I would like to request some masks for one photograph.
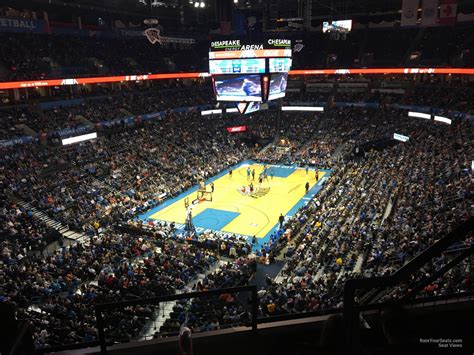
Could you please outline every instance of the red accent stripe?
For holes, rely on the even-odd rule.
[[[56,86],[82,84],[91,84],[130,81],[153,80],[188,78],[200,78],[209,77],[210,73],[199,73],[179,73],[157,74],[132,75],[124,76],[96,77],[59,79],[34,80],[28,81],[0,82],[0,89],[9,89],[48,86]],[[325,69],[303,70],[291,70],[288,75],[337,75],[360,74],[447,74],[474,75],[474,68],[373,68],[369,69]]]

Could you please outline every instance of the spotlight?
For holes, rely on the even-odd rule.
[[[198,8],[199,6],[199,2],[195,2],[194,5],[195,8]]]
[[[203,8],[205,7],[205,3],[204,2],[200,2],[200,7]]]

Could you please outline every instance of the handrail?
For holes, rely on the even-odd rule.
[[[261,317],[257,319],[257,324],[264,324],[297,320],[319,317],[343,312],[343,308],[331,308],[329,309],[298,313],[292,313],[273,316]],[[428,304],[427,306],[437,305],[442,302],[448,302],[453,299],[468,299],[474,301],[474,292],[465,292],[461,293],[418,298],[402,300],[402,305],[421,305]],[[100,345],[99,341],[92,341],[89,342],[61,345],[37,349],[36,354],[50,353],[67,350],[80,349],[90,347],[95,347]],[[387,306],[389,303],[375,303],[377,304],[364,305],[359,308],[361,312],[379,311]]]
[[[474,231],[474,217],[472,217],[461,224],[454,230],[447,235],[436,242],[390,276],[369,278],[351,279],[347,280],[344,287],[344,305],[343,314],[348,344],[358,346],[353,341],[358,339],[358,324],[359,306],[357,306],[354,298],[356,290],[382,287],[393,286],[402,281],[406,280],[434,257],[439,255],[455,242],[468,236],[469,232]],[[450,268],[454,266],[450,262]],[[463,253],[465,258],[467,253]],[[460,263],[459,258],[456,263]]]
[[[105,303],[96,305],[95,308],[99,341],[101,354],[107,354],[107,346],[104,329],[104,322],[102,314],[105,310],[120,308],[131,306],[150,304],[155,304],[163,302],[175,301],[185,299],[206,297],[228,293],[247,292],[251,291],[251,300],[252,304],[251,315],[251,325],[252,331],[257,331],[258,302],[256,285],[249,285],[245,286],[242,286],[198,292],[169,295],[135,300],[130,300],[111,303]]]
[[[432,282],[437,279],[463,260],[470,256],[470,255],[474,254],[474,246],[472,246],[465,250],[457,256],[451,261],[429,277],[421,281],[412,289],[401,298],[403,299],[407,299],[414,296]]]

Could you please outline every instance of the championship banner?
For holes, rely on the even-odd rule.
[[[422,19],[422,25],[425,26],[433,26],[437,24],[438,14],[438,0],[423,0]]]
[[[456,23],[457,11],[457,0],[441,0],[440,2],[439,23],[442,24],[454,24]]]
[[[419,0],[403,0],[402,6],[401,17],[401,26],[415,26],[417,22],[417,13],[419,2]]]

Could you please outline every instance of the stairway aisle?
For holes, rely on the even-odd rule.
[[[173,308],[176,304],[176,301],[171,301],[167,302],[164,302],[160,304],[155,319],[149,321],[147,325],[143,329],[142,334],[138,337],[140,341],[153,339],[154,333],[159,331],[161,326],[163,325],[166,319],[170,318],[170,314],[173,312]],[[220,268],[226,261],[220,260],[213,265],[203,274],[198,274],[197,278],[188,283],[182,290],[176,290],[176,294],[191,292],[193,286],[199,281],[204,279],[208,275],[214,272]]]
[[[85,233],[81,232],[76,232],[71,230],[66,226],[59,222],[51,218],[43,212],[33,206],[27,202],[17,198],[14,198],[14,202],[21,207],[33,213],[33,217],[45,223],[49,227],[57,231],[65,238],[81,243],[85,244],[89,244],[90,239]]]

